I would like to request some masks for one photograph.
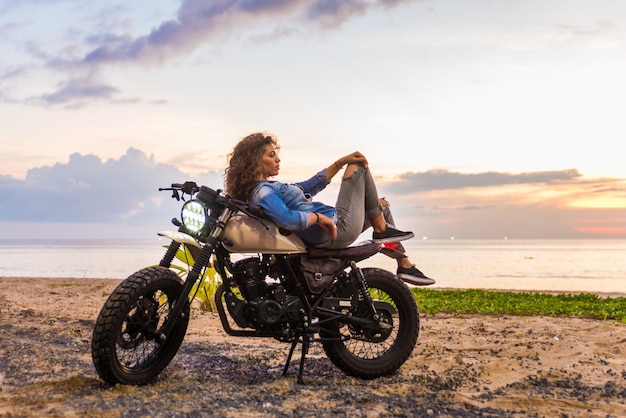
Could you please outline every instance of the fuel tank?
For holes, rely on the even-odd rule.
[[[306,253],[306,247],[302,240],[294,232],[287,235],[281,234],[278,227],[270,220],[263,219],[262,221],[252,218],[241,212],[237,212],[227,223],[222,234],[222,241],[225,248],[230,252],[247,253],[258,253],[291,254]]]

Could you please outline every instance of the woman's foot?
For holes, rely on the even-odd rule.
[[[418,286],[425,286],[434,284],[435,280],[430,278],[426,276],[419,270],[413,265],[410,267],[398,267],[397,272],[397,276],[404,281],[410,284]]]
[[[401,231],[387,225],[386,229],[381,232],[373,232],[373,236],[372,241],[376,243],[398,242],[409,239],[414,237],[413,233],[409,231]]]

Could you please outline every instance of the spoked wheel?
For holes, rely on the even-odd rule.
[[[119,383],[137,385],[145,384],[156,377],[170,362],[178,350],[185,335],[189,319],[189,304],[187,296],[182,294],[182,281],[172,270],[161,267],[150,267],[141,270],[130,276],[118,286],[108,298],[97,319],[92,340],[92,356],[95,367],[101,378],[112,385]],[[171,319],[171,312],[178,301],[186,304],[171,333],[163,342],[160,337],[164,326]]]
[[[387,303],[392,306],[393,310],[382,309],[377,312],[381,317],[377,325],[369,325],[337,323],[326,326],[320,333],[321,337],[328,338],[323,344],[324,350],[331,361],[346,374],[365,379],[371,379],[393,373],[408,359],[416,344],[419,331],[419,316],[415,299],[404,283],[391,273],[381,269],[366,268],[362,270],[373,300]],[[371,320],[371,311],[364,300],[359,300],[355,310],[353,307],[352,315]],[[334,296],[341,297],[356,297],[357,292],[349,285],[340,288]],[[341,342],[335,337],[342,336]]]

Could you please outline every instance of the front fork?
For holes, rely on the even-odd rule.
[[[168,320],[165,323],[157,337],[160,342],[165,342],[180,316],[184,315],[183,310],[191,301],[187,297],[190,293],[194,285],[201,276],[203,270],[210,263],[210,258],[219,242],[219,239],[228,220],[234,212],[229,208],[225,208],[215,222],[215,226],[206,240],[204,245],[197,256],[194,260],[194,265],[184,281],[181,296],[181,303],[176,302]],[[169,268],[181,244],[180,242],[173,241],[160,263],[161,267]],[[181,226],[179,231],[185,227]]]
[[[176,255],[177,251],[181,248],[181,242],[172,241],[168,248],[168,249],[159,264],[162,267],[169,268]],[[180,227],[178,231],[180,232],[184,228]]]

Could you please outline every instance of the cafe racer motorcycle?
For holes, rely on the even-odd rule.
[[[308,248],[297,235],[281,229],[269,220],[250,211],[244,202],[232,199],[221,191],[189,182],[159,189],[171,191],[174,198],[183,201],[180,220],[172,219],[178,230],[160,233],[172,240],[159,264],[139,270],[120,283],[108,297],[97,318],[92,336],[92,359],[99,376],[110,384],[142,385],[152,381],[172,360],[182,343],[188,326],[194,286],[207,268],[213,267],[222,280],[215,293],[215,304],[224,330],[232,336],[273,338],[291,344],[283,371],[285,376],[297,345],[302,345],[297,381],[302,384],[306,356],[311,343],[320,342],[330,361],[346,374],[364,379],[371,379],[395,373],[409,357],[416,344],[419,330],[419,315],[415,299],[406,285],[392,273],[379,268],[358,268],[357,263],[380,252],[381,245],[369,241],[343,249]],[[172,264],[180,248],[188,250],[193,256],[184,279],[172,269]]]

